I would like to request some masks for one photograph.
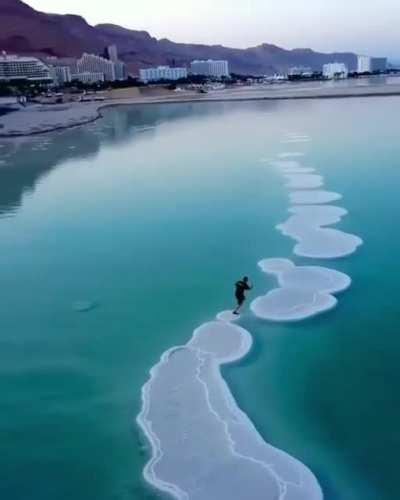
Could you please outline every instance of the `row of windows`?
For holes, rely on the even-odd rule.
[[[148,69],[144,69],[140,70],[140,76],[142,80],[153,80],[168,79],[172,79],[187,78],[187,70],[184,68],[150,68]]]
[[[0,60],[0,76],[7,77],[17,76],[38,77],[46,77],[50,74],[47,68],[34,62],[10,62],[12,61],[2,62]]]

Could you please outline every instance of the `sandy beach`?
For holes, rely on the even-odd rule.
[[[377,84],[372,84],[361,81],[349,82],[313,82],[305,84],[292,84],[238,87],[212,91],[202,94],[193,90],[169,91],[164,88],[153,88],[147,89],[143,92],[136,88],[111,91],[105,94],[105,100],[98,102],[73,102],[55,105],[45,105],[35,104],[0,117],[0,137],[14,137],[39,134],[86,124],[94,121],[101,117],[101,110],[109,106],[124,105],[136,105],[164,103],[197,102],[230,101],[261,100],[314,99],[365,97],[383,97],[400,95],[400,81],[389,84],[382,83],[377,80]]]

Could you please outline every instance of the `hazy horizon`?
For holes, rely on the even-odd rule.
[[[145,30],[157,38],[167,38],[179,42],[217,44],[240,48],[244,48],[265,43],[275,44],[289,49],[298,48],[309,48],[324,52],[348,51],[375,56],[387,56],[394,59],[400,58],[400,33],[397,26],[397,21],[400,17],[400,2],[393,0],[370,1],[368,5],[360,0],[337,0],[334,5],[328,5],[322,0],[308,0],[304,3],[293,0],[268,5],[262,0],[253,0],[233,6],[229,0],[219,0],[217,7],[212,0],[204,0],[200,3],[189,0],[169,0],[167,8],[163,0],[154,0],[150,3],[138,2],[134,5],[128,0],[116,0],[111,4],[102,5],[85,3],[77,0],[58,1],[56,5],[50,0],[28,0],[27,3],[36,9],[46,12],[78,14],[83,16],[90,24],[113,23],[136,30]]]

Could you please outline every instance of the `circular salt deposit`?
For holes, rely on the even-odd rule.
[[[313,230],[306,229],[303,234],[298,232],[295,238],[300,242],[294,247],[294,253],[298,256],[321,259],[331,259],[344,257],[352,254],[363,244],[363,240],[357,236],[335,229],[327,228],[320,228]]]
[[[319,175],[302,173],[285,173],[285,177],[288,181],[286,187],[290,189],[314,189],[322,187],[324,183],[323,181],[323,177]]]
[[[279,159],[280,158],[283,159],[288,158],[292,158],[301,157],[305,156],[305,153],[299,152],[285,152],[277,155]]]
[[[275,259],[262,260],[259,265],[264,272],[277,276],[280,287],[271,291],[267,295],[257,298],[251,305],[251,309],[255,315],[261,318],[276,321],[296,321],[305,319],[328,310],[337,305],[337,299],[331,294],[340,292],[348,288],[351,283],[351,279],[343,273],[325,267],[309,266],[296,267],[293,262],[288,259]]]
[[[292,269],[282,272],[278,278],[279,283],[282,288],[299,288],[306,290],[317,292],[333,294],[346,290],[351,284],[351,278],[345,274],[335,270],[323,267],[309,266],[303,266],[301,267],[295,267]]]
[[[252,344],[252,340],[249,332],[238,326],[221,321],[216,321],[204,324],[195,330],[193,338],[188,346],[199,351],[211,354],[222,363],[226,363],[235,361],[245,356],[250,349]]]
[[[280,142],[283,144],[287,144],[306,143],[311,142],[311,139],[307,137],[302,138],[300,137],[298,138],[293,138],[285,139]]]
[[[284,174],[311,174],[315,172],[315,169],[310,167],[305,167],[300,165],[296,167],[279,167],[279,170]]]
[[[272,274],[276,274],[278,275],[286,271],[289,271],[295,268],[295,264],[288,259],[278,258],[272,258],[268,259],[265,259],[259,262],[259,266],[265,273]]]
[[[291,206],[288,211],[296,216],[296,223],[304,225],[306,224],[314,227],[331,225],[340,222],[341,219],[348,214],[347,210],[340,207],[329,205],[301,205],[297,206]]]
[[[315,169],[310,167],[305,167],[297,161],[293,160],[275,160],[270,162],[270,165],[278,169],[285,174],[306,174],[315,172]]]
[[[238,315],[233,314],[233,311],[231,310],[226,310],[228,311],[224,311],[218,314],[217,317],[218,320],[223,322],[230,323],[234,322],[238,320],[240,316]]]
[[[329,310],[336,306],[337,300],[334,296],[301,288],[278,288],[270,292],[265,296],[257,298],[251,305],[251,309],[256,316],[262,319],[281,322],[288,321],[299,321],[316,315]]]
[[[295,139],[299,139],[310,138],[309,134],[305,133],[293,132],[287,132],[286,135],[289,138]]]
[[[330,259],[343,257],[352,254],[363,243],[361,239],[355,235],[349,234],[337,229],[322,227],[339,222],[343,216],[347,214],[346,210],[339,207],[318,205],[293,206],[290,210],[294,214],[284,223],[276,227],[285,235],[294,239],[299,243],[295,246],[294,253],[302,257],[319,258],[326,258]]]
[[[313,191],[309,190],[291,192],[289,196],[291,204],[303,204],[308,205],[329,203],[338,200],[343,197],[338,193],[321,190],[317,190]]]

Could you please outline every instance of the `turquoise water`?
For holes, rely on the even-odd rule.
[[[293,242],[273,228],[287,218],[288,195],[279,175],[258,160],[287,150],[305,151],[304,163],[316,168],[324,176],[326,188],[344,194],[342,205],[350,211],[339,227],[362,237],[366,244],[353,256],[327,264],[352,276],[353,287],[341,297],[337,310],[301,324],[284,325],[264,323],[246,312],[241,323],[255,336],[255,346],[249,358],[223,371],[238,402],[267,440],[305,463],[315,473],[328,500],[397,499],[397,424],[400,414],[397,320],[398,256],[400,243],[396,228],[399,183],[398,98],[369,98],[346,100],[172,105],[111,109],[95,125],[42,137],[0,143],[0,280],[3,292],[0,308],[1,471],[1,498],[22,499],[142,500],[162,497],[142,481],[142,469],[149,455],[146,441],[140,434],[134,421],[140,410],[140,390],[151,368],[167,348],[188,342],[194,328],[232,304],[232,282],[245,273],[255,282],[254,298],[275,285],[274,280],[261,274],[256,266],[261,257],[292,257]],[[309,144],[279,144],[284,133],[308,133],[314,140]],[[295,258],[296,263],[311,263],[310,259]]]

